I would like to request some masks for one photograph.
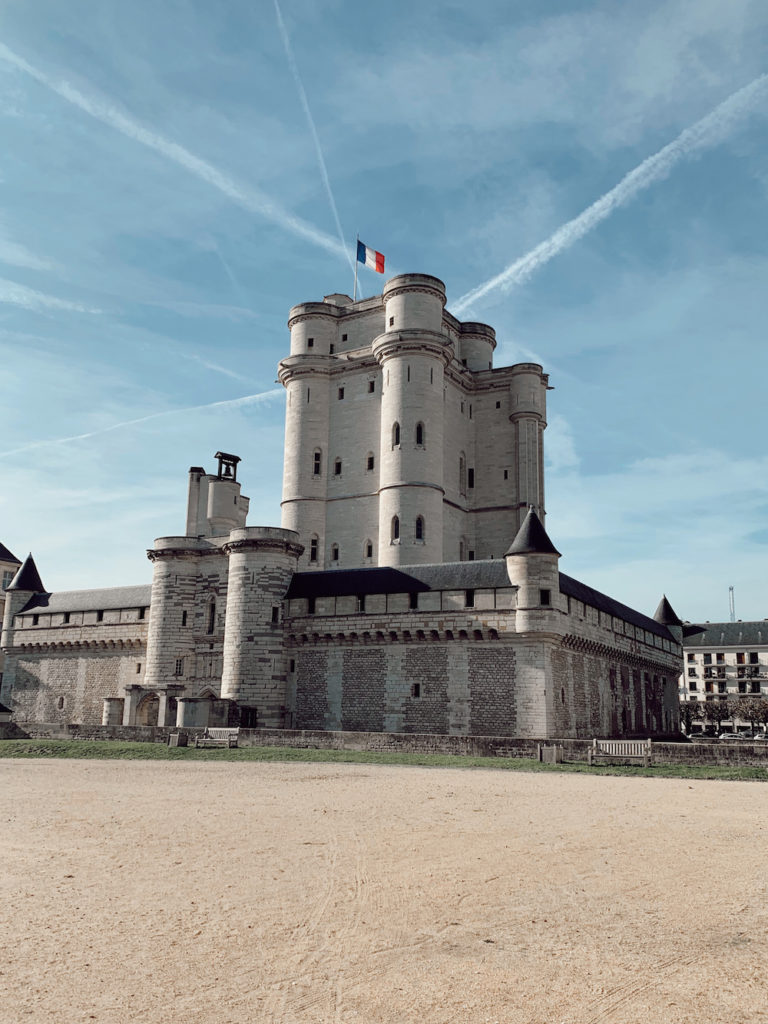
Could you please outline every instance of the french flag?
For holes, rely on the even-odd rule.
[[[379,273],[384,273],[384,269],[385,259],[384,255],[366,246],[365,244],[358,240],[357,245],[357,261],[363,264]]]

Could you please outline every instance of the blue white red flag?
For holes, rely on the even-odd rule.
[[[384,267],[385,259],[384,255],[368,247],[358,240],[357,245],[357,261],[369,267],[379,273],[384,273]]]

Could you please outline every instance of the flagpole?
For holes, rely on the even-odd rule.
[[[353,298],[353,302],[356,301],[357,277],[358,270],[357,272],[358,261],[357,256],[359,241],[359,232],[356,236],[356,243],[354,257],[354,281]]]

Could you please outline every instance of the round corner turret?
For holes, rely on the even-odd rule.
[[[461,323],[458,351],[458,358],[472,373],[492,369],[493,365],[493,353],[497,344],[495,331],[491,326],[476,322]]]
[[[439,279],[430,275],[420,274],[401,274],[387,281],[382,291],[382,297],[385,303],[385,331],[412,330],[421,329],[437,333],[441,332],[443,310],[446,300],[445,284]]]
[[[337,319],[341,311],[341,307],[325,302],[308,302],[293,306],[289,314],[288,326],[291,333],[290,356],[311,355],[328,356],[331,351],[331,346],[335,343],[337,330]]]

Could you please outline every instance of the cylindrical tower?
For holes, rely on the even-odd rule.
[[[209,524],[212,536],[225,536],[232,530],[242,525],[245,519],[238,506],[238,500],[240,496],[240,484],[229,480],[211,478],[208,489],[207,500],[206,517]]]
[[[278,727],[284,725],[284,712],[287,695],[287,676],[283,641],[282,602],[303,549],[296,532],[277,528],[253,527],[233,531],[224,549],[229,557],[228,592],[221,696],[255,710],[259,725]]]
[[[427,564],[443,561],[443,473],[444,417],[443,374],[451,355],[450,339],[441,332],[445,290],[442,282],[432,276],[412,274],[394,277],[384,286],[386,332],[373,341],[373,353],[382,368],[379,499],[379,565]]]
[[[164,689],[170,684],[179,681],[179,675],[189,675],[194,669],[194,629],[183,627],[185,610],[194,608],[200,559],[212,548],[205,540],[184,536],[170,536],[156,539],[153,548],[146,553],[153,564],[153,576],[144,681],[143,685],[148,689]],[[184,659],[183,674],[176,671],[178,659]]]
[[[543,524],[545,518],[544,495],[544,467],[543,434],[546,424],[546,395],[548,378],[539,364],[523,363],[512,367],[513,375],[510,387],[510,421],[513,425],[516,474],[516,492],[513,507],[516,511],[515,527],[520,528],[529,508],[533,507]]]
[[[278,375],[287,392],[283,487],[281,524],[284,529],[297,531],[305,548],[301,568],[324,569],[325,535],[325,506],[330,454],[328,450],[329,426],[329,388],[331,357],[330,352],[336,332],[336,307],[325,303],[305,303],[292,308],[288,322],[291,332],[291,356],[280,363]]]
[[[485,324],[473,322],[461,323],[461,330],[458,356],[463,365],[473,372],[492,370],[493,355],[496,345],[495,329]]]

